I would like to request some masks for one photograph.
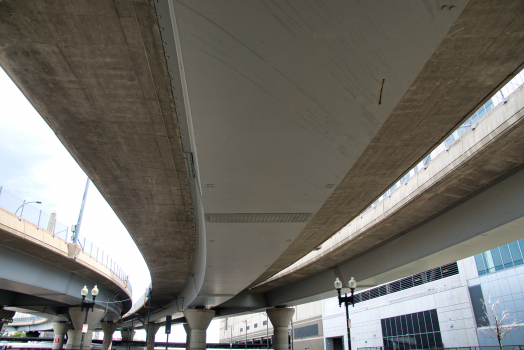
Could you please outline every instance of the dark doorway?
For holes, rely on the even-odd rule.
[[[333,338],[333,350],[344,350],[343,342],[343,338],[341,337],[336,337],[338,338]]]

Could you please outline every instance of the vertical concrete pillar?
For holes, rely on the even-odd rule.
[[[64,339],[65,335],[70,328],[71,328],[71,324],[65,323],[54,322],[52,326],[53,326],[54,334],[54,339],[52,349],[55,350],[61,350],[63,347]]]
[[[65,349],[73,349],[77,350],[80,349],[80,346],[82,334],[82,327],[84,323],[86,310],[83,310],[79,307],[73,307],[69,309],[70,317],[74,328],[67,331],[68,338]],[[84,341],[82,350],[90,349],[91,346],[92,334],[93,331],[103,317],[105,310],[95,308],[94,310],[89,309],[88,317],[87,322],[88,326],[88,330],[84,337]]]
[[[289,346],[288,341],[288,327],[293,316],[295,311],[293,308],[274,308],[266,310],[268,316],[274,328],[274,350],[288,350]]]
[[[131,342],[133,341],[133,338],[136,332],[132,330],[128,329],[129,330],[122,330],[121,333],[122,337],[122,341],[126,341]]]
[[[111,350],[112,348],[112,342],[113,334],[116,330],[118,326],[118,323],[106,322],[102,322],[101,325],[104,335],[103,337],[102,350]]]
[[[155,345],[155,336],[157,332],[160,327],[160,324],[152,323],[150,323],[148,329],[148,333],[146,342],[147,346],[147,350],[153,350]],[[147,324],[145,324],[143,329],[147,329]]]
[[[191,331],[190,334],[190,350],[206,350],[206,331],[209,325],[215,314],[215,310],[197,309],[185,309],[184,312],[185,317]]]
[[[186,332],[186,350],[190,350],[190,344],[191,334],[191,330],[188,324],[186,323],[183,324],[183,325]]]
[[[1,306],[0,308],[0,319],[2,319],[11,320],[13,317],[15,313],[15,311],[13,311],[3,310]],[[7,329],[8,322],[4,322],[0,321],[0,334],[4,334],[2,333],[5,332],[6,327]]]

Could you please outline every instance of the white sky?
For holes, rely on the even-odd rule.
[[[13,195],[28,201],[42,201],[38,208],[49,214],[56,209],[58,221],[67,226],[74,225],[77,221],[87,176],[55,136],[52,131],[2,69],[0,70],[0,186]],[[133,290],[133,299],[137,301],[151,282],[149,271],[142,256],[123,225],[91,182],[88,194],[80,234],[104,251],[129,275]],[[173,326],[170,341],[185,342],[185,332],[181,326]],[[218,342],[218,321],[213,321],[208,330],[208,342]],[[158,331],[156,340],[165,341],[164,328]]]

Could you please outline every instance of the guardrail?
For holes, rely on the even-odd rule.
[[[46,318],[38,316],[29,316],[27,317],[23,317],[13,318],[13,323],[17,323],[38,321],[46,319]]]
[[[524,84],[524,70],[518,74],[507,84],[500,90],[487,102],[480,108],[465,122],[418,164],[401,178],[400,180],[391,187],[370,206],[365,209],[354,219],[349,224],[326,240],[320,247],[315,249],[295,262],[291,265],[272,276],[268,279],[260,284],[261,285],[284,276],[307,265],[311,261],[318,258],[347,238],[350,233],[344,230],[352,225],[354,227],[360,227],[358,221],[364,218],[364,214],[370,210],[377,207],[380,201],[392,196],[392,193],[403,185],[407,185],[411,177],[413,177],[422,169],[426,169],[429,163],[440,154],[448,150],[450,146],[461,138],[467,130],[476,128],[479,121],[487,115],[496,106],[502,103],[506,103],[510,94],[521,88]]]
[[[431,350],[500,350],[502,349],[498,346],[473,346],[471,347],[447,347],[443,348],[439,347],[431,347]],[[381,346],[377,347],[360,347],[356,350],[394,350],[393,346]],[[524,350],[524,345],[503,345],[502,350],[520,350]]]
[[[9,192],[2,186],[0,186],[0,207],[18,216],[20,220],[25,220],[35,225],[38,229],[42,229],[61,239],[67,243],[72,243],[72,233],[69,226],[63,224],[56,220],[57,216],[56,212],[49,214],[35,207],[34,204],[40,203],[36,201],[27,201],[21,199]],[[131,286],[129,282],[129,277],[119,265],[104,251],[90,242],[84,237],[80,236],[78,240],[83,252],[105,265],[125,283],[128,289],[132,292]]]
[[[366,211],[376,206],[376,204],[385,198],[392,195],[390,194],[397,189],[403,184],[407,184],[409,178],[415,174],[421,169],[425,169],[430,161],[443,152],[449,150],[450,146],[462,136],[467,131],[471,129],[475,129],[478,122],[484,117],[496,106],[502,103],[507,103],[509,95],[522,85],[524,84],[524,69],[511,80],[500,90],[496,93],[467,120],[459,127],[443,142],[438,146],[426,157],[422,161],[409,171],[396,183],[370,206],[363,211],[360,215],[362,215]]]

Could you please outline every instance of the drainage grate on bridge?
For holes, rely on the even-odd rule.
[[[206,222],[213,223],[300,223],[309,221],[312,215],[311,213],[211,213],[205,215]]]

